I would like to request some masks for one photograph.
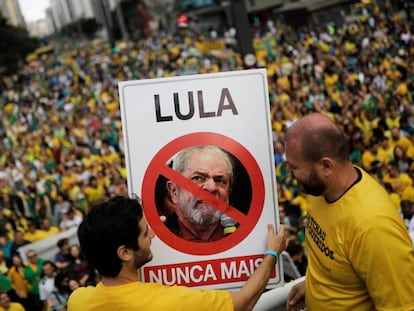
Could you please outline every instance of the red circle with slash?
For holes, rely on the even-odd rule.
[[[236,141],[224,135],[210,132],[197,132],[178,137],[167,144],[154,156],[147,169],[144,176],[142,190],[142,200],[146,218],[150,226],[155,233],[164,243],[177,250],[188,254],[197,255],[209,255],[219,253],[227,250],[235,246],[245,239],[248,234],[253,230],[257,223],[263,210],[264,200],[264,183],[262,174],[260,168],[252,155],[246,148]],[[167,163],[175,154],[182,150],[197,145],[211,145],[216,146],[230,153],[238,159],[246,170],[252,186],[252,194],[250,206],[246,215],[235,208],[206,191],[200,192],[199,186],[169,167]],[[158,178],[161,175],[172,181],[188,191],[196,194],[200,199],[213,202],[212,206],[220,210],[240,224],[235,232],[219,240],[211,242],[200,242],[186,241],[169,230],[162,222],[157,210],[155,196],[155,189]]]

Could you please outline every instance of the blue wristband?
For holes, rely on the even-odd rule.
[[[266,250],[264,253],[265,257],[267,255],[271,255],[275,257],[277,261],[279,257],[279,256],[278,252],[274,250]]]

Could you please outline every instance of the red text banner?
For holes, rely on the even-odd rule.
[[[165,265],[145,267],[144,272],[145,279],[149,282],[155,282],[169,285],[202,286],[247,281],[263,260],[263,255],[252,255],[248,256],[234,257],[214,260],[199,261],[176,264]],[[275,269],[273,269],[271,277],[276,277]]]

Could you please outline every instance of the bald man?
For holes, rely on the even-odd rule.
[[[345,137],[339,128],[328,118],[322,114],[314,113],[306,116],[294,123],[287,131],[285,139],[285,150],[289,170],[298,182],[301,191],[308,194],[308,212],[306,230],[306,243],[308,259],[306,281],[295,285],[289,294],[286,306],[287,310],[299,310],[305,306],[310,310],[414,310],[414,249],[406,228],[384,189],[361,168],[353,166],[349,159],[348,146]]]

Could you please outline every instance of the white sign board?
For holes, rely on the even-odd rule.
[[[241,287],[261,262],[266,248],[267,223],[278,224],[277,201],[272,135],[270,124],[266,69],[254,69],[242,71],[120,82],[119,87],[128,179],[128,189],[130,196],[136,195],[142,198],[145,217],[156,236],[152,241],[153,260],[145,265],[140,271],[142,280],[171,285],[175,284],[196,287],[229,289]],[[175,207],[165,203],[167,181],[175,182],[204,202],[213,202],[213,206],[237,222],[237,229],[232,233],[220,239],[207,242],[194,242],[174,233],[160,219],[161,215],[172,217]],[[170,167],[171,159],[179,152],[187,148],[200,145],[210,145],[222,149],[232,157],[234,165],[234,179],[230,198],[228,203],[218,199],[206,191],[200,191],[200,187]],[[280,262],[278,263],[268,285],[269,289],[282,283]]]

